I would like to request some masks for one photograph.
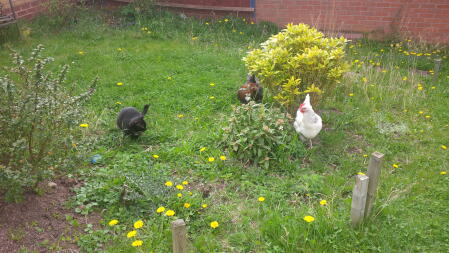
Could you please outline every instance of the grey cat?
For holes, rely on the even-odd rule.
[[[119,129],[123,130],[124,133],[133,137],[137,137],[146,130],[146,123],[144,117],[148,110],[149,106],[150,105],[146,104],[141,114],[136,108],[132,107],[127,107],[122,109],[118,115],[117,121],[117,125]]]

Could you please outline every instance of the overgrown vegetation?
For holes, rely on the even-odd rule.
[[[315,92],[316,93],[327,92],[331,93],[336,84],[340,81],[347,68],[347,64],[344,60],[346,40],[344,37],[336,38],[326,38],[323,33],[305,24],[294,25],[290,24],[281,32],[272,36],[258,48],[251,51],[243,59],[247,67],[252,74],[256,74],[264,86],[268,87],[275,99],[283,105],[292,113],[299,103],[300,96],[305,93]]]
[[[76,144],[82,134],[78,129],[85,111],[81,104],[90,97],[94,90],[95,81],[87,92],[75,96],[67,87],[65,81],[68,69],[67,65],[60,68],[57,74],[47,69],[54,58],[42,56],[43,45],[38,45],[27,60],[15,51],[12,56],[12,66],[7,69],[7,75],[0,77],[0,127],[2,131],[2,138],[0,138],[0,153],[1,161],[0,180],[1,190],[6,192],[6,199],[10,201],[17,201],[21,199],[23,188],[35,189],[38,183],[49,176],[76,157]]]
[[[83,214],[98,210],[103,214],[102,229],[89,228],[77,242],[85,252],[133,252],[144,251],[167,252],[171,250],[170,222],[175,218],[187,219],[190,246],[194,252],[335,252],[369,251],[392,252],[403,251],[444,252],[449,244],[447,227],[447,148],[449,141],[447,133],[449,66],[447,62],[448,50],[443,48],[422,47],[411,42],[385,43],[362,41],[348,45],[347,61],[352,63],[348,72],[334,89],[325,90],[320,105],[314,108],[322,115],[324,126],[313,149],[305,149],[293,133],[292,143],[284,143],[287,155],[266,169],[242,163],[238,155],[219,146],[221,129],[226,126],[233,105],[239,105],[234,93],[245,80],[247,70],[240,58],[278,31],[270,24],[257,24],[238,18],[225,17],[217,20],[197,20],[163,12],[152,11],[138,22],[118,16],[99,18],[90,15],[56,34],[46,34],[35,31],[44,28],[31,25],[33,31],[28,41],[14,46],[24,53],[35,44],[44,43],[57,62],[75,62],[67,80],[90,80],[101,72],[102,84],[87,105],[94,111],[84,118],[89,127],[83,130],[85,134],[98,139],[88,156],[101,155],[101,159],[91,165],[87,156],[72,175],[85,181],[84,186],[76,189],[77,196],[71,203],[74,209]],[[373,216],[359,228],[353,230],[348,223],[354,174],[365,171],[369,154],[377,150],[386,154]],[[121,107],[128,106],[140,107],[147,103],[152,104],[148,113],[148,130],[136,141],[124,138],[115,125],[115,118]],[[437,79],[432,78],[434,58],[442,58],[444,63]],[[268,97],[266,108],[276,108],[276,101]],[[182,190],[174,187],[186,180],[188,184]],[[140,219],[145,224],[139,229],[133,225]],[[162,206],[166,208],[164,215],[156,211]],[[79,89],[87,89],[87,83],[81,82]],[[166,215],[169,208],[176,213],[172,216]],[[165,184],[168,180],[174,183],[169,189]],[[133,230],[137,231],[135,236],[126,237]],[[1,51],[0,57],[8,53]]]
[[[234,152],[236,157],[244,163],[253,163],[267,169],[283,159],[281,157],[287,157],[298,152],[287,152],[292,150],[286,147],[292,144],[294,133],[291,128],[290,119],[286,117],[286,114],[274,107],[268,108],[263,104],[257,104],[252,101],[250,103],[234,107],[226,125],[223,129],[223,134],[222,145]]]

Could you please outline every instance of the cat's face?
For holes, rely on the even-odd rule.
[[[130,124],[130,128],[132,132],[136,132],[136,133],[145,131],[146,129],[146,123],[143,119],[143,118],[133,120]]]
[[[251,95],[256,95],[256,94],[259,90],[259,86],[257,84],[253,83],[251,83],[250,86]]]

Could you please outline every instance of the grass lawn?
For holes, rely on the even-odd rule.
[[[275,29],[265,24],[253,25],[234,19],[211,22],[167,16],[144,19],[140,25],[111,27],[91,18],[56,33],[46,33],[43,26],[31,25],[32,33],[25,41],[9,46],[26,55],[39,43],[45,46],[44,54],[55,57],[55,64],[72,63],[68,83],[77,82],[76,89],[84,89],[95,76],[101,77],[98,88],[88,105],[90,112],[84,121],[90,126],[84,130],[88,142],[78,143],[86,162],[70,172],[70,176],[84,179],[85,185],[75,190],[78,196],[70,202],[75,210],[86,215],[92,211],[102,212],[102,229],[88,231],[76,240],[83,251],[130,252],[169,252],[171,248],[170,221],[177,217],[186,220],[191,252],[445,252],[449,248],[448,177],[442,171],[448,171],[449,121],[449,75],[448,50],[430,48],[411,42],[401,42],[401,48],[385,43],[363,41],[349,44],[347,48],[348,62],[352,63],[350,71],[333,92],[325,93],[318,109],[325,125],[313,149],[307,149],[296,139],[286,145],[297,150],[297,155],[267,169],[242,164],[219,145],[222,130],[234,106],[238,105],[236,91],[245,80],[247,71],[241,59],[250,48],[267,39]],[[375,151],[385,153],[385,159],[372,218],[356,229],[350,227],[350,209],[354,176],[366,170],[370,154]],[[146,119],[149,129],[137,140],[125,139],[115,126],[116,115],[123,106],[135,106],[141,110],[146,103],[151,104]],[[438,78],[433,80],[433,58],[443,57],[443,65]],[[126,238],[134,222],[141,219],[145,222],[135,237]],[[5,46],[0,52],[0,65],[8,64],[9,51]],[[175,211],[174,217],[167,217],[155,212],[161,206]],[[102,155],[98,163],[91,165],[88,158],[96,154]],[[184,186],[183,191],[165,185],[167,181]],[[142,247],[135,248],[130,245],[135,240],[143,240]],[[112,219],[120,220],[114,227],[106,224]],[[316,219],[308,224],[303,218],[309,215]],[[214,229],[209,224],[215,220],[220,225]],[[327,200],[327,205],[320,205],[320,200]],[[264,101],[275,105],[270,97]]]

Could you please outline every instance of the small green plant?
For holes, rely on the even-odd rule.
[[[228,126],[224,128],[222,145],[234,152],[238,159],[246,163],[252,163],[260,165],[263,167],[268,168],[272,162],[279,159],[277,152],[284,145],[290,141],[292,132],[288,117],[278,109],[273,107],[268,109],[264,104],[257,104],[252,101],[248,104],[235,107],[230,117]]]
[[[52,174],[62,162],[58,157],[71,157],[74,140],[80,137],[79,125],[83,115],[84,109],[81,104],[88,99],[94,91],[95,81],[87,92],[77,96],[73,95],[64,87],[68,66],[63,66],[57,74],[47,70],[53,58],[40,55],[44,47],[40,45],[33,50],[30,59],[25,59],[17,53],[13,53],[13,65],[5,70],[11,74],[0,77],[0,126],[2,133],[0,140],[0,174],[1,190],[6,190],[6,199],[12,201],[19,201],[24,188],[31,188],[35,189],[38,183]]]
[[[316,29],[304,24],[295,25],[289,24],[286,29],[279,33],[270,37],[267,41],[261,44],[262,49],[255,49],[249,52],[243,60],[251,73],[257,75],[263,85],[273,94],[275,99],[284,106],[291,112],[293,108],[299,100],[299,95],[311,92],[320,93],[324,91],[330,91],[341,78],[348,65],[344,62],[346,38],[327,38],[320,32]]]

